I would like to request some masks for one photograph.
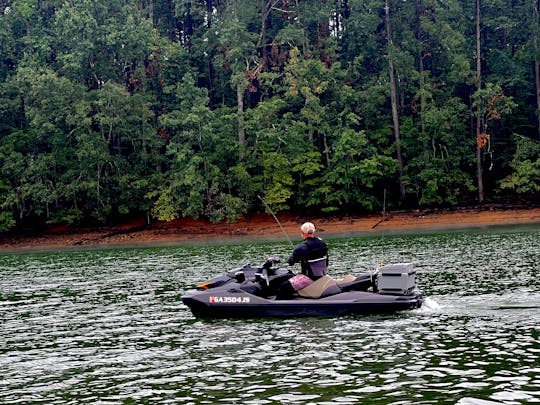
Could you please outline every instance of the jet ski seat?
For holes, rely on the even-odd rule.
[[[338,284],[342,291],[367,291],[371,288],[374,292],[376,289],[375,279],[373,273],[367,272],[355,277],[356,276],[349,275],[341,279],[337,280]]]
[[[356,279],[356,277],[350,274],[349,274],[344,277],[339,279],[334,280],[336,281],[336,282],[339,286],[348,284],[354,282]]]
[[[324,275],[306,287],[302,289],[297,291],[298,295],[304,298],[322,298],[328,296],[337,294],[341,292],[341,290],[337,283],[333,278],[328,275]]]

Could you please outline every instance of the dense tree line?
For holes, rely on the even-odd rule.
[[[0,0],[0,231],[48,223],[73,224],[103,223],[142,215],[159,220],[205,216],[216,222],[263,210],[259,195],[275,210],[358,213],[398,207],[437,207],[500,201],[531,201],[540,193],[540,130],[538,125],[540,90],[538,0],[202,0]]]

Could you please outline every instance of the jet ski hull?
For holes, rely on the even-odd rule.
[[[188,306],[195,316],[201,318],[248,318],[271,317],[288,317],[341,316],[353,314],[370,314],[391,313],[399,311],[415,309],[421,307],[423,300],[421,293],[416,291],[409,295],[389,295],[363,291],[350,291],[316,299],[296,297],[288,300],[277,300],[256,296],[239,289],[231,289],[224,291],[204,291],[192,290],[185,293],[182,298],[183,303]]]

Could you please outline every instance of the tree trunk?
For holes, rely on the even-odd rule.
[[[333,29],[334,29],[335,36],[339,38],[340,34],[341,26],[340,19],[340,15],[341,5],[339,0],[334,0],[334,25]]]
[[[417,40],[420,45],[418,54],[419,66],[419,80],[420,102],[420,107],[419,111],[421,130],[421,134],[424,135],[426,131],[426,127],[424,118],[424,114],[426,109],[427,103],[425,92],[425,72],[423,60],[424,60],[423,39],[423,32],[421,26],[421,20],[420,18],[423,11],[423,5],[421,0],[417,0],[416,5],[416,14],[417,36]]]
[[[538,56],[538,14],[539,10],[537,1],[534,1],[533,14],[533,21],[534,27],[533,31],[534,55],[534,69],[535,81],[536,99],[536,103],[537,129],[537,133],[540,139],[540,62]]]
[[[237,96],[237,103],[238,125],[238,131],[239,153],[239,160],[242,161],[245,156],[245,140],[244,117],[244,107],[243,98],[244,92],[242,84],[237,84],[236,88]]]
[[[403,182],[404,165],[401,150],[400,132],[398,108],[397,104],[398,100],[397,87],[395,79],[395,71],[392,56],[392,43],[389,8],[389,0],[385,0],[385,20],[388,48],[388,58],[391,98],[391,104],[394,134],[395,138],[397,158],[398,162],[400,195],[400,203],[403,203],[405,196],[405,186]]]
[[[478,200],[481,205],[484,201],[483,167],[482,160],[482,149],[483,145],[479,142],[481,131],[481,118],[479,112],[476,121],[476,148],[477,170]],[[479,90],[481,89],[482,81],[481,58],[481,43],[480,10],[480,0],[476,0],[476,66],[477,70],[476,74],[477,88]]]
[[[215,79],[215,71],[213,61],[213,56],[209,51],[207,54],[208,76],[208,89],[209,93],[210,105],[213,106],[217,103],[216,96],[215,83],[214,85]],[[207,0],[206,4],[207,6],[206,15],[207,21],[207,25],[206,27],[209,32],[212,27],[212,17],[213,5],[212,0]]]
[[[154,17],[154,0],[146,0],[148,1],[143,1],[140,3],[140,7],[145,10],[145,16],[155,24]]]
[[[261,28],[258,42],[256,47],[261,47],[265,45],[265,38],[267,26],[268,18],[272,10],[272,8],[276,6],[279,0],[263,0],[262,4],[261,15]]]
[[[536,90],[536,99],[537,111],[536,115],[538,120],[537,127],[537,131],[539,139],[540,137],[540,62],[537,60],[535,60],[534,65],[535,82]]]

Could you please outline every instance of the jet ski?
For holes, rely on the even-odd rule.
[[[279,262],[278,258],[270,258],[260,267],[252,267],[249,263],[199,284],[196,288],[185,292],[182,297],[182,301],[191,311],[196,318],[238,318],[340,316],[354,314],[370,314],[389,313],[420,308],[423,302],[422,293],[416,288],[416,271],[411,263],[389,264],[356,276],[350,275],[341,279],[334,279],[327,274],[285,299],[276,299],[276,291],[283,282],[293,277],[294,273],[287,269],[276,267]]]

